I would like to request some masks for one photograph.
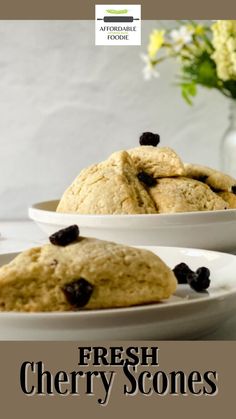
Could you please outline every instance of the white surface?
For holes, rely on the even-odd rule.
[[[132,245],[154,245],[191,247],[214,250],[227,251],[233,251],[236,247],[236,238],[235,234],[236,226],[236,209],[219,211],[210,211],[172,214],[110,215],[84,215],[69,213],[59,213],[55,211],[58,201],[49,201],[36,204],[29,209],[29,215],[48,236],[62,228],[70,225],[77,224],[80,229],[81,235],[119,242]]]
[[[0,72],[0,165],[1,169],[0,186],[0,219],[26,217],[29,204],[59,196],[83,167],[103,159],[115,150],[136,146],[139,134],[148,129],[161,134],[162,145],[172,145],[185,160],[217,166],[219,154],[219,142],[226,128],[228,115],[227,100],[217,92],[208,90],[200,90],[193,107],[189,106],[182,100],[179,88],[174,85],[178,66],[171,61],[160,66],[161,77],[150,82],[144,82],[142,74],[143,63],[140,58],[140,53],[145,52],[149,32],[158,25],[163,26],[163,21],[142,21],[142,46],[118,47],[95,46],[94,37],[94,21],[6,21],[0,20],[1,53]]]
[[[18,222],[16,221],[8,221],[6,222],[0,222],[0,254],[15,252],[24,250],[32,246],[37,246],[42,244],[47,240],[47,236],[41,232],[33,222],[25,221]]]
[[[236,256],[222,253],[193,249],[158,247],[145,247],[157,254],[171,267],[181,262],[185,262],[194,270],[201,266],[209,267],[211,274],[211,284],[207,293],[196,293],[187,285],[179,285],[174,296],[158,304],[154,304],[125,308],[73,312],[57,313],[0,313],[0,340],[7,340],[97,340],[134,339],[138,340],[147,339],[155,340],[192,339],[204,335],[215,329],[218,325],[229,317],[235,312],[236,294],[236,283],[235,279],[236,263]],[[0,265],[9,262],[16,254],[0,255]]]
[[[0,254],[22,250],[29,247],[33,245],[38,245],[43,243],[47,241],[46,235],[45,237],[33,222],[2,222],[0,225],[0,231],[2,235],[0,239]],[[217,330],[213,333],[209,333],[204,336],[203,339],[208,340],[214,339],[219,340],[236,340],[236,305],[234,302],[235,306],[235,314],[232,312],[231,317],[227,322],[220,324],[220,322],[217,323]],[[220,262],[220,266],[217,265],[217,269],[227,269],[230,265],[223,266]],[[214,315],[217,316],[215,309],[214,311]],[[195,325],[191,322],[192,327]],[[48,326],[50,329],[50,324]]]

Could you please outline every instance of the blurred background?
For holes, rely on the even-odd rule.
[[[149,81],[144,80],[142,72],[144,64],[139,56],[145,52],[149,34],[153,27],[174,25],[171,21],[142,21],[142,46],[106,47],[94,45],[94,21],[0,21],[0,219],[23,219],[27,217],[27,208],[31,203],[58,198],[83,167],[106,158],[114,151],[137,146],[140,133],[144,131],[152,131],[161,134],[161,144],[173,147],[185,161],[202,163],[219,168],[219,143],[227,126],[228,116],[228,104],[224,97],[215,91],[200,90],[192,106],[187,105],[181,97],[180,89],[174,85],[173,81],[178,68],[173,61],[167,62],[159,67],[160,77]]]

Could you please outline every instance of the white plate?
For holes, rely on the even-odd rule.
[[[0,313],[0,340],[8,340],[117,340],[172,339],[190,339],[200,337],[214,330],[226,319],[236,312],[236,256],[217,252],[194,249],[159,247],[145,247],[157,253],[171,268],[184,260],[192,269],[202,266],[208,267],[211,271],[211,278],[212,282],[208,293],[197,293],[193,291],[186,285],[179,285],[175,295],[162,303],[126,308],[60,313],[26,313],[4,312]],[[9,262],[16,254],[0,255],[0,265]]]
[[[69,225],[76,224],[80,227],[81,235],[89,237],[95,237],[106,240],[111,240],[132,245],[153,245],[190,247],[223,251],[232,251],[236,250],[236,209],[230,210],[198,212],[170,214],[134,215],[83,215],[71,213],[58,213],[55,211],[58,201],[49,201],[33,205],[29,210],[29,215],[48,236],[59,229]]]

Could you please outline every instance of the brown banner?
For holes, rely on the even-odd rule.
[[[231,19],[236,18],[236,9],[234,0],[226,0],[223,2],[218,2],[210,0],[206,1],[202,0],[195,1],[185,0],[168,0],[164,1],[146,0],[142,2],[132,1],[123,2],[110,0],[106,2],[102,1],[93,2],[88,0],[84,1],[72,0],[42,0],[38,1],[26,0],[6,0],[1,2],[0,19],[89,19],[94,19],[95,13],[95,4],[142,4],[142,19]]]
[[[216,419],[223,416],[232,417],[226,413],[233,407],[235,398],[234,377],[236,371],[235,362],[236,342],[125,342],[97,342],[1,342],[0,347],[1,397],[1,417],[8,419],[17,417],[32,418],[44,418],[52,417],[57,419],[70,417],[103,418],[125,418],[131,414],[136,418],[142,418],[147,416],[169,418],[174,417],[189,418],[212,417]]]

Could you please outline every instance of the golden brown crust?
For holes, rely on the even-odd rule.
[[[230,192],[218,192],[217,194],[228,203],[230,209],[236,209],[236,195]]]
[[[150,188],[150,193],[160,213],[169,213],[182,212],[199,211],[222,210],[227,208],[228,204],[220,197],[216,194],[205,184],[196,180],[183,177],[176,178],[163,178],[158,180],[155,187]]]
[[[185,166],[185,176],[195,179],[200,180],[210,186],[213,190],[218,191],[226,191],[231,192],[233,186],[236,186],[236,180],[232,177],[224,173],[208,167],[200,165],[194,164],[185,163],[184,168]]]
[[[146,172],[155,178],[168,177],[179,176],[184,175],[184,166],[181,160],[174,150],[168,147],[142,146],[127,150],[129,154],[132,158],[135,165],[138,171],[144,171]]]

